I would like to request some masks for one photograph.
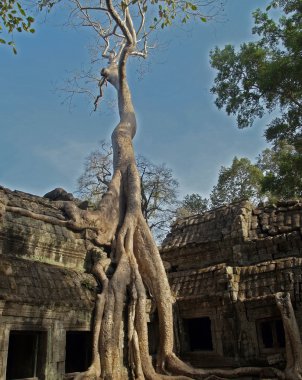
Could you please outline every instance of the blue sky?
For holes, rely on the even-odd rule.
[[[259,0],[228,0],[225,4],[224,21],[195,24],[184,30],[178,26],[159,34],[163,45],[150,56],[143,79],[138,76],[135,69],[130,70],[129,77],[139,124],[139,129],[134,143],[137,153],[142,154],[157,163],[165,162],[173,171],[180,184],[180,196],[195,192],[207,197],[217,180],[219,168],[223,165],[229,166],[234,156],[254,158],[266,145],[263,135],[265,120],[259,122],[252,128],[244,130],[237,129],[234,119],[217,109],[210,91],[215,73],[209,65],[209,51],[217,45],[221,47],[228,43],[237,45],[253,38],[251,34],[252,21],[251,12],[258,7],[265,7],[269,1]],[[38,22],[35,35],[19,35],[17,41],[18,53],[15,57],[7,47],[0,47],[0,185],[10,188],[41,195],[56,187],[62,187],[71,192],[76,191],[76,180],[82,172],[85,157],[97,146],[98,141],[105,139],[109,140],[111,132],[117,121],[117,114],[106,102],[102,103],[99,111],[92,113],[92,105],[79,95],[71,109],[67,104],[61,104],[65,95],[55,90],[64,86],[64,81],[72,72],[86,66],[88,59],[87,47],[90,33],[82,30],[76,30],[62,26],[62,18],[58,10],[48,16],[45,22]]]

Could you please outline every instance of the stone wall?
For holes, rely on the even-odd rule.
[[[75,268],[82,269],[87,251],[86,230],[78,231],[69,228],[68,221],[64,212],[60,207],[60,203],[26,193],[0,188],[0,253],[31,257],[41,260],[46,260],[66,266]]]
[[[262,365],[275,364],[281,367],[284,363],[284,348],[278,345],[280,315],[274,300],[274,293],[281,291],[290,292],[298,323],[302,330],[302,201],[281,202],[276,205],[253,208],[249,202],[242,201],[176,222],[163,244],[161,254],[167,265],[172,292],[175,298],[176,348],[184,359],[198,366],[213,366]],[[91,252],[106,254],[98,244],[93,228],[80,228],[72,224],[66,212],[66,200],[51,200],[16,191],[0,188],[0,378],[5,380],[9,353],[9,345],[11,338],[27,332],[38,339],[43,350],[39,353],[44,365],[40,365],[39,380],[63,380],[66,370],[68,335],[75,339],[77,333],[90,332],[97,285],[92,276],[84,272],[89,266]],[[207,349],[191,351],[190,330],[198,319],[205,333],[210,335]],[[272,329],[273,339],[272,347],[267,347],[262,332],[263,325]],[[150,331],[157,331],[155,315],[150,315]],[[67,200],[67,206],[75,207],[73,202]],[[156,338],[152,344],[156,349]],[[152,307],[149,301],[148,310]]]
[[[302,201],[294,201],[280,202],[276,205],[253,208],[248,201],[242,201],[218,208],[202,214],[182,219],[175,223],[163,243],[161,250],[162,258],[171,264],[175,270],[205,267],[221,263],[225,263],[232,266],[241,265],[248,265],[289,256],[302,256]]]
[[[180,352],[185,359],[198,366],[203,366],[207,363],[219,363],[223,366],[242,365],[284,365],[284,353],[281,317],[276,305],[274,297],[275,292],[289,292],[294,306],[297,320],[302,333],[302,201],[294,201],[280,202],[276,205],[266,205],[256,208],[246,201],[242,201],[201,214],[177,221],[163,243],[161,252],[163,260],[167,262],[169,280],[171,285],[172,293],[176,297],[179,323]],[[197,318],[203,324],[206,318],[210,318],[213,350],[207,351],[202,348],[198,351],[190,349],[190,339],[194,339],[185,328]],[[271,336],[264,336],[264,325]]]
[[[66,360],[72,361],[73,350],[77,351],[82,349],[80,344],[72,348],[68,347],[68,336],[73,335],[72,339],[83,339],[90,332],[97,288],[97,284],[92,275],[85,273],[85,269],[89,264],[91,252],[102,250],[93,243],[93,231],[74,228],[64,210],[65,203],[35,196],[21,192],[0,188],[0,379],[5,379],[8,371],[13,370],[9,360],[16,360],[15,367],[29,367],[20,369],[23,377],[28,377],[27,371],[35,371],[34,375],[41,380],[63,380],[66,370]],[[37,361],[34,368],[22,358],[18,348],[14,347],[14,340],[27,351],[33,351],[32,344],[36,341],[35,352],[31,352],[30,362],[32,358]],[[87,355],[87,348],[83,355]]]

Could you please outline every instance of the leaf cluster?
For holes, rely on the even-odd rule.
[[[210,54],[212,67],[218,71],[211,91],[217,96],[215,103],[219,109],[224,108],[228,114],[236,114],[238,127],[243,128],[253,125],[255,119],[261,118],[267,113],[277,112],[278,116],[272,119],[265,133],[267,140],[274,142],[283,139],[292,142],[302,136],[302,59],[302,0],[289,0],[287,1],[273,1],[266,11],[256,10],[253,14],[255,24],[252,32],[259,37],[256,42],[243,43],[237,51],[233,45],[226,45],[223,49],[215,48]],[[269,14],[275,7],[281,16],[278,20]]]
[[[280,199],[301,198],[302,196],[302,150],[300,146],[289,144],[285,141],[281,141],[271,149],[265,149],[258,158],[257,165],[263,172],[263,178],[261,184],[261,189],[262,193],[267,195],[268,199],[272,201]]]
[[[272,148],[265,149],[256,159],[254,163],[247,158],[234,157],[231,167],[226,167],[222,166],[219,172],[217,184],[214,186],[210,195],[209,206],[211,208],[219,206],[243,199],[249,199],[252,203],[257,204],[265,200],[272,202],[279,200],[302,198],[302,144],[292,144],[284,140],[277,142]]]
[[[181,205],[177,210],[177,217],[180,218],[186,217],[197,214],[201,214],[208,210],[209,206],[209,200],[205,198],[202,198],[200,194],[195,193],[191,193],[193,194],[187,194],[184,198],[180,203]]]
[[[224,167],[222,166],[220,170],[217,184],[214,186],[210,196],[211,207],[217,207],[223,204],[229,203],[243,199],[248,199],[254,203],[258,203],[262,199],[261,192],[261,183],[263,175],[262,171],[247,158],[240,158],[234,157],[231,167]]]
[[[13,32],[16,31],[20,33],[23,31],[25,32],[34,33],[35,29],[32,27],[34,22],[34,18],[26,13],[26,11],[19,1],[13,0],[1,0],[0,3],[0,44],[7,44],[12,47],[14,54],[18,53],[15,46],[15,43],[12,38],[7,39],[6,34],[12,35]]]

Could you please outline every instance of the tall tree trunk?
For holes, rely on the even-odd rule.
[[[129,45],[124,47],[118,65],[114,63],[102,71],[103,76],[117,89],[120,120],[112,135],[114,170],[113,180],[109,187],[109,191],[101,203],[100,210],[104,218],[108,218],[112,233],[112,259],[116,264],[116,270],[110,281],[103,286],[103,292],[99,297],[97,301],[95,326],[94,331],[94,348],[99,348],[100,354],[94,349],[93,356],[93,364],[87,372],[78,376],[78,378],[97,378],[118,380],[130,377],[141,379],[158,379],[162,378],[154,371],[149,353],[146,311],[146,286],[154,297],[158,309],[160,330],[160,346],[157,366],[161,373],[165,371],[165,358],[173,351],[172,297],[164,268],[158,250],[141,211],[141,201],[140,178],[136,165],[132,141],[136,131],[136,119],[126,76],[126,63],[131,49]],[[123,359],[121,329],[123,322],[123,311],[126,303],[128,318],[128,342],[130,374],[122,367]],[[92,271],[104,285],[103,271],[97,263]],[[127,303],[126,296],[130,299]]]
[[[173,329],[172,298],[166,273],[158,249],[142,213],[141,202],[140,178],[136,165],[132,141],[136,132],[136,119],[126,75],[126,63],[132,47],[129,43],[123,49],[118,63],[112,62],[107,68],[102,70],[102,75],[117,89],[120,121],[112,134],[114,173],[108,190],[101,202],[97,217],[99,225],[101,225],[99,242],[111,242],[111,260],[116,264],[116,269],[111,279],[107,279],[101,261],[95,263],[92,271],[104,288],[97,300],[93,338],[93,357],[92,364],[87,372],[78,375],[75,379],[108,380],[136,379],[143,380],[176,379],[180,380],[197,379],[204,379],[212,375],[230,378],[258,375],[263,372],[263,368],[242,368],[231,370],[213,369],[209,370],[195,369],[184,363],[173,354]],[[153,366],[149,351],[146,311],[146,288],[155,301],[159,319],[159,330],[160,340],[157,355],[156,372]],[[272,368],[271,372],[283,379],[283,373]],[[122,365],[126,350],[128,355],[127,364]],[[123,345],[126,340],[127,349],[123,350]],[[123,331],[127,333],[127,337],[123,336]],[[122,317],[127,313],[127,318]]]

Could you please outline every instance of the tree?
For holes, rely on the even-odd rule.
[[[204,198],[202,198],[199,194],[195,193],[191,193],[193,194],[187,194],[181,202],[181,206],[178,208],[177,212],[177,216],[181,218],[186,217],[197,214],[201,214],[208,210],[208,199]]]
[[[302,169],[302,155],[301,146],[288,144],[286,141],[281,141],[272,148],[266,148],[257,158],[255,164],[251,163],[249,159],[245,158],[238,159],[237,157],[234,158],[231,167],[221,167],[219,174],[218,182],[213,188],[210,197],[212,207],[216,207],[242,199],[246,198],[257,204],[263,200],[268,200],[272,202],[283,199],[298,198],[302,196],[302,181],[301,177]]]
[[[108,189],[112,175],[112,164],[113,166],[112,157],[112,147],[107,143],[103,139],[97,149],[93,151],[86,157],[84,167],[84,171],[77,180],[77,184],[78,184],[76,193],[78,194],[80,198],[84,200],[88,200],[93,206],[97,206],[101,199]]]
[[[260,118],[266,113],[277,111],[278,116],[271,120],[265,133],[267,140],[275,143],[284,139],[291,143],[302,139],[302,75],[302,63],[301,59],[302,49],[302,23],[301,0],[281,0],[272,2],[266,11],[257,10],[253,13],[255,25],[252,32],[259,37],[256,42],[243,43],[237,52],[232,45],[227,45],[222,49],[216,48],[210,53],[212,67],[218,70],[212,92],[217,95],[215,103],[219,109],[224,107],[227,113],[237,115],[237,123],[239,128],[251,126],[256,118]],[[283,16],[277,21],[268,15],[271,10],[278,7]]]
[[[94,325],[93,344],[93,357],[92,364],[86,373],[79,375],[78,378],[124,379],[129,376],[140,379],[159,379],[163,376],[156,373],[149,355],[146,313],[146,286],[156,305],[159,321],[160,345],[157,357],[157,372],[162,373],[172,372],[187,373],[196,371],[182,362],[173,354],[173,331],[172,298],[166,274],[155,242],[143,215],[141,207],[141,182],[135,159],[132,141],[137,130],[136,118],[127,77],[126,68],[129,57],[146,57],[148,50],[148,38],[150,33],[158,27],[164,28],[178,18],[185,22],[191,16],[199,18],[203,16],[195,3],[187,1],[173,0],[159,2],[142,0],[114,2],[110,0],[99,2],[89,1],[82,4],[79,0],[75,0],[76,12],[83,19],[83,24],[92,28],[104,44],[101,54],[109,63],[103,68],[98,82],[99,94],[95,101],[96,107],[103,94],[103,86],[108,82],[117,90],[120,121],[112,134],[113,158],[113,175],[106,193],[103,197],[97,211],[73,211],[73,219],[78,223],[91,223],[98,232],[98,241],[100,245],[108,244],[112,247],[111,258],[116,269],[112,277],[108,278],[102,264],[102,259],[96,261],[91,270],[102,286],[102,293],[98,295]],[[121,333],[126,295],[127,297],[127,337],[128,365],[126,370],[123,366],[123,341]]]
[[[162,239],[169,231],[171,223],[174,219],[178,202],[177,197],[178,181],[173,176],[172,170],[164,164],[158,165],[153,164],[143,156],[138,156],[137,160],[137,164],[141,179],[141,205],[143,215],[149,226],[150,230],[154,233],[158,240]]]
[[[272,201],[280,199],[286,199],[302,197],[302,179],[301,175],[302,171],[302,152],[300,146],[288,144],[286,141],[281,141],[271,149],[265,149],[260,156],[259,154],[257,165],[263,172],[263,177],[261,183],[262,193],[267,195],[270,200]]]
[[[12,47],[14,53],[17,53],[14,40],[12,38],[7,42],[8,37],[7,34],[11,36],[14,31],[20,32],[19,33],[23,31],[27,32],[34,33],[35,31],[32,26],[34,19],[33,17],[27,14],[24,8],[21,3],[15,0],[2,0],[0,3],[0,44],[7,44]]]
[[[150,228],[159,240],[169,231],[171,222],[175,216],[175,211],[178,204],[177,195],[178,182],[173,176],[172,170],[167,168],[165,164],[157,165],[151,162],[143,156],[138,156],[136,160],[141,180],[141,201],[142,213]],[[102,197],[106,192],[110,183],[112,167],[112,149],[110,145],[102,141],[99,148],[94,151],[86,158],[84,172],[78,179],[78,193],[81,198],[89,201],[96,206],[100,202]]]
[[[211,203],[212,207],[216,207],[242,199],[250,199],[252,202],[257,203],[262,199],[261,194],[261,182],[263,174],[257,166],[251,163],[249,159],[245,158],[240,158],[234,157],[231,167],[221,167],[219,174],[217,185],[214,186],[210,196]]]
[[[213,369],[209,370],[195,369],[181,361],[173,352],[173,321],[172,306],[173,302],[167,277],[159,252],[142,212],[141,201],[140,177],[136,164],[132,142],[137,128],[135,112],[128,83],[126,66],[130,57],[146,57],[148,50],[148,36],[158,27],[162,28],[179,19],[185,22],[190,16],[204,18],[197,4],[184,0],[152,0],[148,2],[144,0],[100,1],[90,1],[83,4],[78,0],[74,0],[75,11],[83,20],[83,25],[90,26],[104,43],[102,55],[109,63],[103,68],[98,82],[99,88],[99,95],[95,102],[96,106],[103,95],[103,87],[108,81],[117,91],[120,121],[112,134],[113,160],[113,176],[97,210],[93,211],[81,210],[74,206],[66,207],[66,212],[71,218],[70,222],[85,228],[88,224],[96,235],[93,239],[94,243],[110,248],[111,269],[115,271],[107,276],[108,258],[92,256],[92,265],[91,272],[95,275],[102,290],[97,296],[93,332],[92,364],[87,372],[76,376],[76,379],[96,379],[117,380],[130,378],[154,380],[166,378],[175,379],[201,379],[213,374],[221,377],[248,376],[259,374],[263,369],[251,367],[233,370]],[[146,309],[147,291],[156,306],[158,316],[160,341],[156,361],[156,371],[149,354]],[[124,368],[124,360],[128,362]]]

